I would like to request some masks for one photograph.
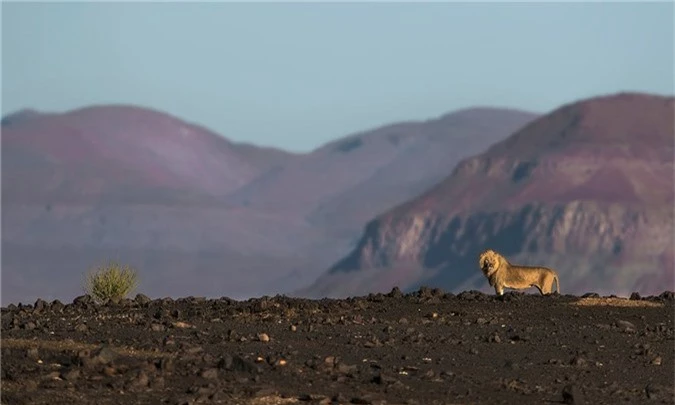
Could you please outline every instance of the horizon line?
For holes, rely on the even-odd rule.
[[[439,120],[450,115],[475,110],[493,110],[508,111],[531,114],[536,118],[547,115],[566,106],[599,98],[614,97],[622,95],[636,95],[671,98],[675,97],[675,88],[671,94],[633,90],[623,90],[598,94],[594,96],[574,99],[563,103],[554,108],[544,112],[531,110],[512,106],[504,106],[488,104],[476,104],[448,111],[439,115],[429,116],[423,119],[402,119],[386,122],[343,135],[324,142],[313,148],[299,151],[271,145],[233,139],[205,125],[173,113],[150,106],[135,103],[115,102],[86,104],[70,109],[46,111],[30,107],[24,107],[3,115],[0,119],[4,124],[7,118],[18,115],[27,113],[47,116],[52,115],[63,115],[94,108],[118,107],[138,109],[156,113],[168,116],[187,124],[198,127],[221,137],[234,145],[245,146],[251,146],[263,149],[273,149],[295,155],[308,155],[332,143],[363,135],[363,134],[391,126],[406,124],[421,124]]]

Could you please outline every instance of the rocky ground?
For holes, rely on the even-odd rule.
[[[344,300],[305,300],[274,296],[240,302],[224,298],[213,300],[194,298],[151,300],[144,296],[98,306],[86,295],[66,304],[39,300],[34,304],[2,307],[2,404],[315,404],[525,404],[568,403],[606,404],[675,403],[675,297],[671,291],[656,297],[623,299],[612,297],[541,296],[510,292],[501,298],[472,291],[455,295],[424,288],[406,295],[395,289],[390,293]]]

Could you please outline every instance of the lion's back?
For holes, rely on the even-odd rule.
[[[538,266],[529,266],[509,264],[501,271],[505,271],[503,276],[506,283],[517,288],[525,288],[533,284],[538,284],[542,282],[544,278],[549,277],[555,274],[552,270],[546,267]]]

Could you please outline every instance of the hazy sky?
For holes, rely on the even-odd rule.
[[[277,146],[291,150],[309,150],[328,140],[393,121],[430,118],[464,107],[479,105],[504,106],[544,112],[580,98],[626,90],[673,94],[673,3],[489,3],[473,4],[451,3],[298,3],[294,4],[230,3],[30,3],[2,3],[2,115],[26,107],[57,112],[92,104],[127,103],[155,108],[206,126],[234,140]]]

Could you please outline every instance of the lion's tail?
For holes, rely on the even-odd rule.
[[[556,289],[559,295],[560,293],[561,295],[560,284],[559,279],[557,275],[554,278],[556,285]]]

